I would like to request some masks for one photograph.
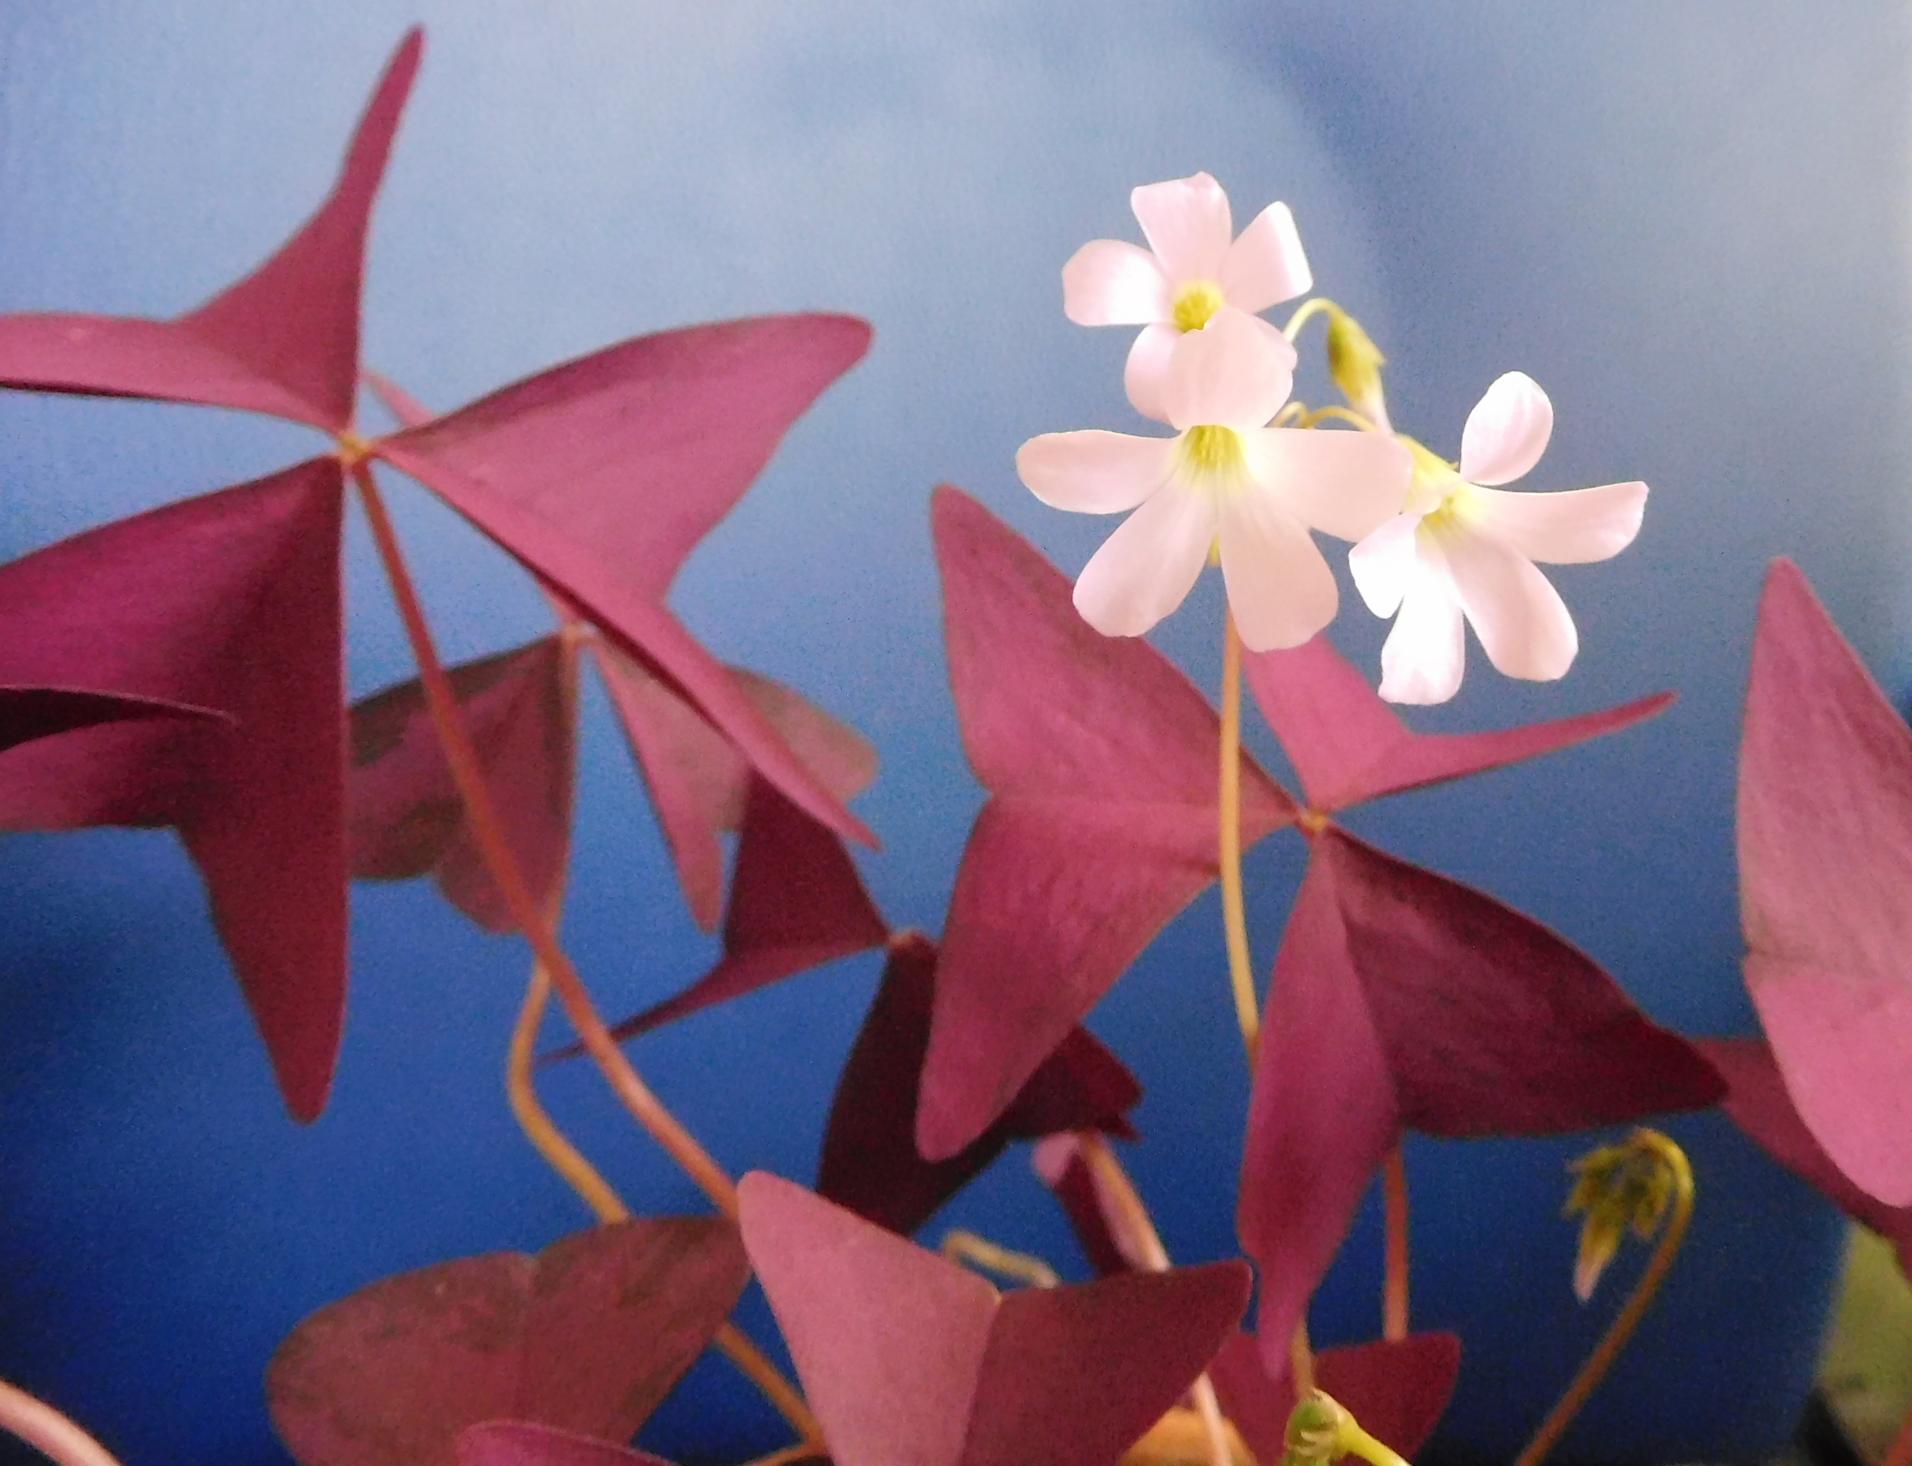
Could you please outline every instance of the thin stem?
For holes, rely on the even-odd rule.
[[[80,1426],[50,1405],[4,1380],[0,1380],[0,1428],[33,1448],[60,1466],[120,1466],[118,1460]]]
[[[1241,851],[1241,641],[1231,613],[1224,612],[1224,654],[1219,765],[1219,860],[1224,924],[1230,978],[1238,1022],[1247,1056],[1252,1065],[1259,1040],[1260,1020],[1246,923]]]
[[[1376,425],[1370,418],[1350,408],[1335,404],[1328,404],[1304,414],[1299,420],[1297,426],[1304,428],[1314,428],[1324,421],[1336,420],[1345,422],[1363,431],[1376,431]]]
[[[470,831],[513,917],[548,974],[575,1030],[621,1102],[727,1216],[737,1216],[736,1184],[641,1079],[598,1014],[583,983],[534,896],[506,836],[455,693],[438,654],[388,512],[366,460],[355,460],[351,465],[373,536],[417,660],[428,709],[467,816]]]
[[[1338,311],[1338,305],[1327,297],[1317,296],[1306,300],[1291,316],[1282,331],[1290,342],[1295,341],[1304,325],[1316,315]]]
[[[1888,1448],[1879,1466],[1912,1466],[1912,1411],[1910,1411],[1893,1442]]]
[[[1290,1359],[1291,1373],[1297,1398],[1306,1399],[1316,1390],[1315,1363],[1307,1322],[1305,1317],[1297,1323],[1290,1341]]]
[[[1691,1166],[1681,1148],[1667,1137],[1650,1130],[1637,1131],[1634,1142],[1649,1148],[1667,1169],[1674,1185],[1670,1216],[1643,1275],[1619,1313],[1580,1370],[1515,1462],[1515,1466],[1539,1466],[1587,1403],[1629,1341],[1654,1300],[1679,1253],[1694,1211],[1695,1185]]]
[[[1080,1152],[1094,1174],[1101,1190],[1114,1212],[1111,1222],[1129,1241],[1121,1251],[1142,1260],[1149,1271],[1166,1272],[1173,1265],[1143,1199],[1104,1136],[1097,1132],[1084,1132],[1079,1138]],[[1202,1420],[1213,1466],[1230,1466],[1233,1459],[1227,1422],[1208,1376],[1205,1372],[1191,1389],[1190,1396]]]
[[[968,1230],[956,1229],[944,1236],[941,1249],[944,1255],[979,1269],[1035,1287],[1045,1289],[1057,1287],[1060,1281],[1053,1268],[1040,1258],[1002,1246]]]
[[[1398,1144],[1387,1157],[1383,1171],[1383,1187],[1386,1239],[1383,1321],[1383,1338],[1389,1341],[1399,1341],[1408,1337],[1410,1313],[1410,1216],[1408,1182],[1403,1148]]]

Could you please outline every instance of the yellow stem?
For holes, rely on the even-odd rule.
[[[1290,317],[1282,332],[1290,342],[1296,341],[1303,326],[1316,315],[1334,312],[1342,309],[1328,297],[1316,296],[1304,302]]]
[[[43,1401],[5,1381],[0,1379],[0,1428],[33,1448],[59,1466],[120,1466],[118,1460],[87,1432],[69,1418]]]
[[[1230,978],[1238,1022],[1248,1060],[1253,1063],[1259,1038],[1260,1020],[1246,924],[1241,845],[1241,642],[1231,613],[1224,612],[1224,655],[1219,762],[1219,862],[1224,924]]]
[[[1383,1170],[1383,1186],[1386,1238],[1383,1320],[1383,1338],[1390,1341],[1404,1340],[1409,1332],[1410,1306],[1410,1278],[1409,1195],[1403,1148],[1398,1144],[1387,1158]]]
[[[1621,1311],[1516,1461],[1515,1466],[1539,1466],[1587,1403],[1633,1335],[1662,1286],[1682,1246],[1694,1210],[1695,1184],[1691,1167],[1682,1149],[1669,1138],[1649,1129],[1636,1132],[1635,1142],[1651,1149],[1673,1178],[1671,1214],[1645,1271]]]
[[[991,1273],[1036,1287],[1046,1289],[1058,1286],[1060,1279],[1051,1266],[1040,1258],[1004,1247],[968,1230],[956,1229],[945,1235],[941,1249],[946,1256]]]
[[[1167,1272],[1172,1265],[1144,1201],[1104,1136],[1096,1132],[1085,1132],[1079,1136],[1080,1153],[1098,1179],[1101,1191],[1117,1213],[1115,1220],[1127,1234],[1132,1245],[1122,1251],[1141,1258],[1150,1272]],[[1204,1372],[1189,1393],[1202,1420],[1213,1466],[1231,1466],[1232,1456],[1228,1425],[1208,1376]]]
[[[1298,423],[1301,428],[1314,428],[1324,421],[1333,420],[1344,421],[1363,431],[1376,431],[1374,421],[1350,408],[1334,404],[1329,404],[1303,414]]]
[[[633,1213],[604,1176],[555,1123],[534,1089],[537,1040],[551,992],[550,974],[542,962],[536,960],[510,1041],[506,1067],[506,1089],[510,1108],[524,1134],[548,1165],[575,1191],[602,1224],[628,1220]],[[806,1449],[822,1441],[818,1424],[797,1389],[737,1326],[726,1322],[713,1338],[713,1343],[765,1395],[803,1439]],[[575,728],[570,712],[577,702],[577,636],[568,622],[561,638],[561,692],[566,704],[565,727]],[[547,903],[545,920],[555,931],[562,912],[564,874],[561,870]]]

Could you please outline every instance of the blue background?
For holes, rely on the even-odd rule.
[[[440,406],[620,336],[692,320],[813,305],[865,313],[879,330],[871,359],[825,400],[681,581],[677,609],[718,651],[802,686],[876,739],[886,774],[859,807],[888,842],[864,867],[891,920],[936,929],[978,792],[964,765],[942,667],[925,498],[936,479],[965,484],[1073,571],[1108,526],[1043,511],[1012,478],[1015,445],[1039,430],[1128,423],[1118,379],[1126,332],[1082,333],[1060,317],[1057,267],[1087,237],[1131,234],[1129,186],[1207,167],[1231,189],[1241,219],[1275,196],[1295,206],[1323,288],[1356,310],[1389,352],[1396,423],[1453,452],[1464,411],[1499,371],[1528,369],[1554,394],[1560,427],[1537,487],[1645,477],[1655,492],[1640,544],[1614,565],[1561,574],[1586,650],[1563,687],[1497,682],[1477,652],[1461,700],[1418,726],[1486,726],[1592,708],[1668,685],[1684,700],[1658,723],[1547,763],[1364,811],[1360,832],[1501,895],[1591,948],[1660,1019],[1699,1031],[1742,1029],[1730,822],[1736,719],[1762,562],[1791,551],[1891,687],[1906,678],[1908,12],[1882,0],[1810,26],[1786,3],[1101,6],[577,3],[192,4],[140,6],[0,6],[0,307],[173,313],[250,268],[318,199],[384,54],[422,11],[430,46],[379,217],[367,305],[367,358]],[[88,1420],[130,1463],[276,1463],[257,1380],[272,1347],[304,1312],[383,1273],[470,1251],[538,1245],[586,1218],[512,1130],[496,1077],[526,961],[517,943],[478,936],[424,887],[357,890],[352,1009],[334,1105],[308,1130],[285,1120],[188,865],[168,835],[103,832],[0,843],[0,1370]],[[1587,1459],[1746,1455],[1784,1436],[1810,1374],[1842,1230],[1809,1196],[1713,1119],[1680,1123],[1703,1178],[1698,1244],[1570,1448]],[[1467,1379],[1441,1441],[1456,1456],[1510,1456],[1608,1316],[1619,1289],[1581,1310],[1568,1291],[1574,1231],[1557,1216],[1567,1144],[1416,1147],[1417,1321],[1468,1335]],[[1133,1167],[1178,1258],[1226,1254],[1245,1081],[1233,1041],[1212,897],[1162,939],[1095,1018],[1151,1086]],[[265,471],[312,447],[296,430],[201,410],[12,396],[0,401],[0,551],[15,554],[93,523]],[[641,1064],[727,1163],[810,1175],[830,1088],[876,976],[874,957],[848,962],[646,1042]],[[601,698],[587,708],[582,853],[567,935],[608,1012],[630,1011],[700,971],[713,947],[688,921]],[[410,486],[400,514],[449,652],[468,657],[537,633],[541,607],[497,552]],[[577,1065],[549,1078],[549,1102],[628,1194],[649,1210],[695,1209],[695,1198]],[[744,1454],[777,1442],[776,1422],[707,1362],[650,1434],[664,1449]],[[950,1216],[1074,1265],[1067,1236],[1017,1155]],[[359,524],[349,550],[354,691],[410,674]],[[1378,1231],[1368,1217],[1316,1308],[1324,1340],[1375,1329]],[[1281,838],[1251,858],[1251,918],[1265,964],[1299,872],[1299,841]],[[1212,688],[1219,599],[1206,583],[1159,642]],[[1341,644],[1371,658],[1381,634],[1350,601]]]

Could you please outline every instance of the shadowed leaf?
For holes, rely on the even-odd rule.
[[[1444,1414],[1458,1378],[1462,1349],[1460,1338],[1448,1333],[1421,1333],[1395,1342],[1377,1341],[1322,1350],[1316,1356],[1317,1385],[1349,1410],[1366,1432],[1409,1458],[1421,1449]],[[1261,1462],[1282,1460],[1287,1419],[1297,1402],[1292,1376],[1284,1361],[1278,1376],[1268,1373],[1254,1337],[1238,1333],[1225,1343],[1209,1371],[1224,1411]]]
[[[353,875],[392,881],[434,872],[448,898],[475,921],[493,932],[517,927],[465,822],[465,811],[432,724],[420,683],[415,680],[379,692],[353,706],[350,824]],[[513,850],[533,892],[548,896],[561,874],[570,837],[575,755],[575,711],[567,694],[560,641],[552,637],[452,669],[450,675]]]
[[[1141,1090],[1125,1066],[1086,1030],[1077,1028],[1035,1073],[1001,1119],[963,1151],[942,1161],[925,1161],[914,1144],[917,1083],[927,1047],[938,955],[930,939],[913,933],[895,937],[878,991],[839,1080],[824,1141],[817,1189],[822,1195],[899,1234],[913,1233],[1014,1140],[1033,1140],[1058,1132],[1097,1129],[1132,1137],[1126,1114],[1140,1099]]]
[[[703,1349],[740,1297],[749,1272],[733,1226],[718,1218],[669,1218],[618,1223],[568,1237],[537,1255],[501,1253],[458,1260],[384,1279],[312,1314],[283,1343],[267,1371],[267,1393],[275,1427],[301,1466],[454,1466],[460,1433],[481,1422],[510,1418],[622,1444],[631,1438]]]
[[[1738,842],[1746,982],[1797,1112],[1839,1169],[1856,1185],[1890,1207],[1912,1204],[1912,923],[1912,734],[1817,600],[1800,569],[1782,559],[1772,565],[1761,605],[1744,721],[1738,797]]]
[[[1484,894],[1389,856],[1332,827],[1315,838],[1307,875],[1278,954],[1257,1066],[1238,1220],[1245,1247],[1262,1269],[1258,1334],[1276,1360],[1344,1238],[1375,1169],[1408,1130],[1446,1137],[1525,1136],[1565,1133],[1715,1104],[1724,1092],[1718,1075],[1689,1043],[1651,1023],[1597,964],[1544,927]]]
[[[1140,640],[1101,637],[1074,611],[1069,581],[973,499],[946,487],[934,499],[935,539],[943,576],[950,671],[970,763],[990,794],[966,847],[944,935],[935,1012],[918,1116],[918,1147],[930,1159],[954,1155],[990,1127],[1033,1073],[1170,920],[1217,877],[1217,717],[1204,698],[1167,659]],[[1244,841],[1251,844],[1293,818],[1294,804],[1250,759],[1243,758]]]
[[[101,724],[160,719],[207,719],[230,726],[232,720],[215,710],[162,699],[73,687],[43,686],[0,686],[0,753],[24,743]]]
[[[1241,1264],[1227,1263],[1071,1287],[1023,1290],[1001,1298],[984,1280],[788,1182],[756,1172],[742,1181],[743,1236],[839,1466],[1114,1466],[1123,1451],[1178,1399],[1207,1364],[1245,1306],[1250,1278]]]
[[[341,618],[339,568],[342,485],[336,462],[319,459],[256,482],[187,500],[79,535],[0,568],[0,683],[109,687],[127,694],[222,710],[237,723],[232,730],[173,718],[104,724],[21,745],[0,760],[0,825],[13,829],[69,829],[102,824],[175,825],[205,879],[214,919],[260,1029],[291,1113],[307,1121],[323,1109],[336,1057],[347,981]]]
[[[473,1426],[458,1437],[455,1466],[672,1466],[661,1458],[585,1436],[519,1421],[495,1421]]]

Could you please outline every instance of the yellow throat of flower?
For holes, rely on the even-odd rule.
[[[1226,303],[1220,286],[1208,281],[1196,281],[1185,285],[1178,293],[1173,303],[1172,316],[1174,325],[1184,333],[1202,329]]]
[[[1183,475],[1187,481],[1213,491],[1233,491],[1248,477],[1247,452],[1241,436],[1234,428],[1212,424],[1201,424],[1189,428],[1183,436],[1181,446]]]

